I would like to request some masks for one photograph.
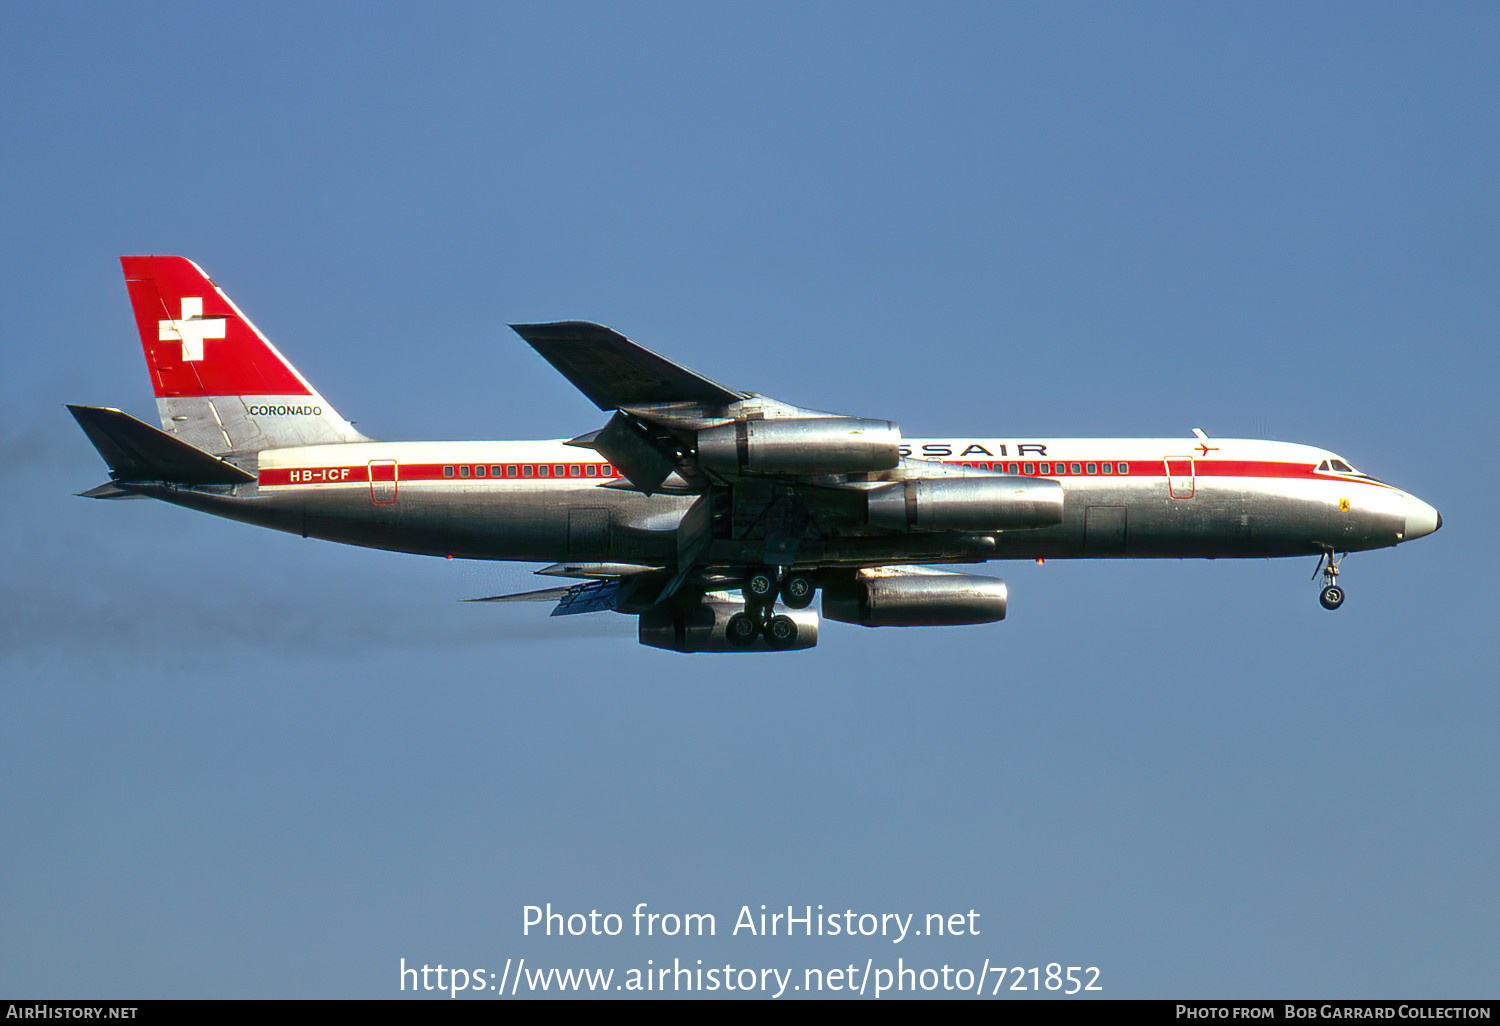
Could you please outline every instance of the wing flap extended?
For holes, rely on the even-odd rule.
[[[551,616],[569,615],[618,609],[626,590],[623,586],[632,583],[627,579],[594,580],[581,584],[560,588],[553,588],[505,595],[491,596],[465,600],[471,602],[555,601],[556,605],[551,612]]]

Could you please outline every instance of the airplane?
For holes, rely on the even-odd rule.
[[[388,550],[464,559],[550,562],[539,574],[580,583],[473,601],[554,600],[553,616],[609,610],[637,616],[640,643],[677,652],[803,651],[818,643],[817,593],[824,618],[871,627],[981,624],[1005,618],[1009,591],[1001,579],[951,569],[952,565],[1009,559],[1318,557],[1323,607],[1341,606],[1340,564],[1347,553],[1395,545],[1436,532],[1443,522],[1435,507],[1363,472],[1330,450],[1286,442],[1210,437],[1195,427],[1192,438],[1000,438],[906,439],[893,422],[819,412],[730,388],[672,362],[600,324],[575,321],[510,326],[609,418],[602,427],[568,440],[377,442],[356,431],[196,264],[180,256],[127,256],[120,259],[158,405],[161,430],[111,407],[67,406],[110,469],[110,481],[80,494],[101,499],[144,497],[308,537]]]

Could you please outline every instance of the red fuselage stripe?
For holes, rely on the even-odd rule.
[[[612,465],[596,463],[516,463],[480,464],[400,463],[396,475],[400,482],[431,481],[477,481],[498,480],[509,483],[560,479],[609,480],[620,476]],[[941,461],[951,465],[1006,472],[1013,466],[1019,475],[1064,478],[1078,476],[1101,477],[1167,477],[1167,459],[1147,460],[1034,460],[1026,461]],[[1186,469],[1187,457],[1170,458],[1174,471],[1181,470],[1181,476],[1239,478],[1296,478],[1330,480],[1348,480],[1340,476],[1321,474],[1308,464],[1269,461],[1193,460],[1191,472]],[[371,481],[369,465],[269,468],[260,470],[259,483],[265,486],[364,483]],[[377,472],[384,472],[375,481],[389,480],[391,461],[377,461]],[[1112,472],[1101,471],[1108,464]],[[1040,471],[1042,466],[1048,467],[1047,474]]]
[[[417,481],[478,481],[497,480],[516,483],[528,481],[563,479],[608,480],[619,476],[611,465],[596,463],[541,464],[535,463],[459,464],[398,463],[395,477],[402,483]],[[258,482],[265,486],[317,484],[363,483],[371,480],[369,465],[276,468],[261,469]],[[377,483],[391,480],[392,461],[376,461]]]

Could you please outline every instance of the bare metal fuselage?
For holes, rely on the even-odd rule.
[[[1331,454],[1313,447],[1255,440],[1214,439],[1214,459],[1194,458],[1183,439],[1064,439],[1030,444],[1024,458],[976,457],[971,451],[1005,452],[1005,441],[926,443],[972,454],[905,463],[976,475],[1017,472],[1058,481],[1065,495],[1061,523],[1036,529],[982,532],[897,532],[870,527],[837,514],[806,518],[789,566],[849,566],[1020,558],[1242,557],[1310,555],[1388,547],[1432,528],[1408,527],[1408,516],[1420,520],[1430,507],[1399,490],[1363,475],[1319,473],[1312,468]],[[264,450],[246,467],[258,480],[231,486],[138,485],[135,490],[183,506],[299,535],[395,551],[490,560],[619,562],[666,565],[674,560],[678,529],[697,495],[645,494],[629,489],[597,455],[555,442],[365,442]],[[779,561],[767,551],[764,489],[743,480],[714,495],[712,542],[703,559],[714,564],[751,565]],[[740,503],[735,492],[755,489],[753,499]]]

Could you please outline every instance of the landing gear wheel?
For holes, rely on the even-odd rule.
[[[740,612],[731,617],[726,626],[726,638],[729,644],[736,647],[747,647],[753,644],[760,632],[760,628],[755,618],[748,613]]]
[[[781,596],[784,603],[789,607],[795,609],[805,608],[811,604],[816,594],[816,588],[811,578],[801,574],[796,574],[787,578],[781,589]]]
[[[1340,564],[1347,553],[1339,554],[1329,548],[1324,550],[1314,571],[1314,579],[1320,571],[1324,578],[1324,587],[1320,594],[1320,603],[1325,609],[1332,610],[1336,609],[1344,602],[1344,590],[1336,584],[1340,570]]]
[[[770,570],[756,571],[748,577],[743,589],[743,593],[746,600],[751,606],[768,605],[773,602],[777,589],[776,577]]]
[[[768,645],[774,648],[787,648],[794,644],[797,638],[798,631],[796,623],[790,617],[783,615],[778,615],[771,618],[765,628],[765,634]]]

